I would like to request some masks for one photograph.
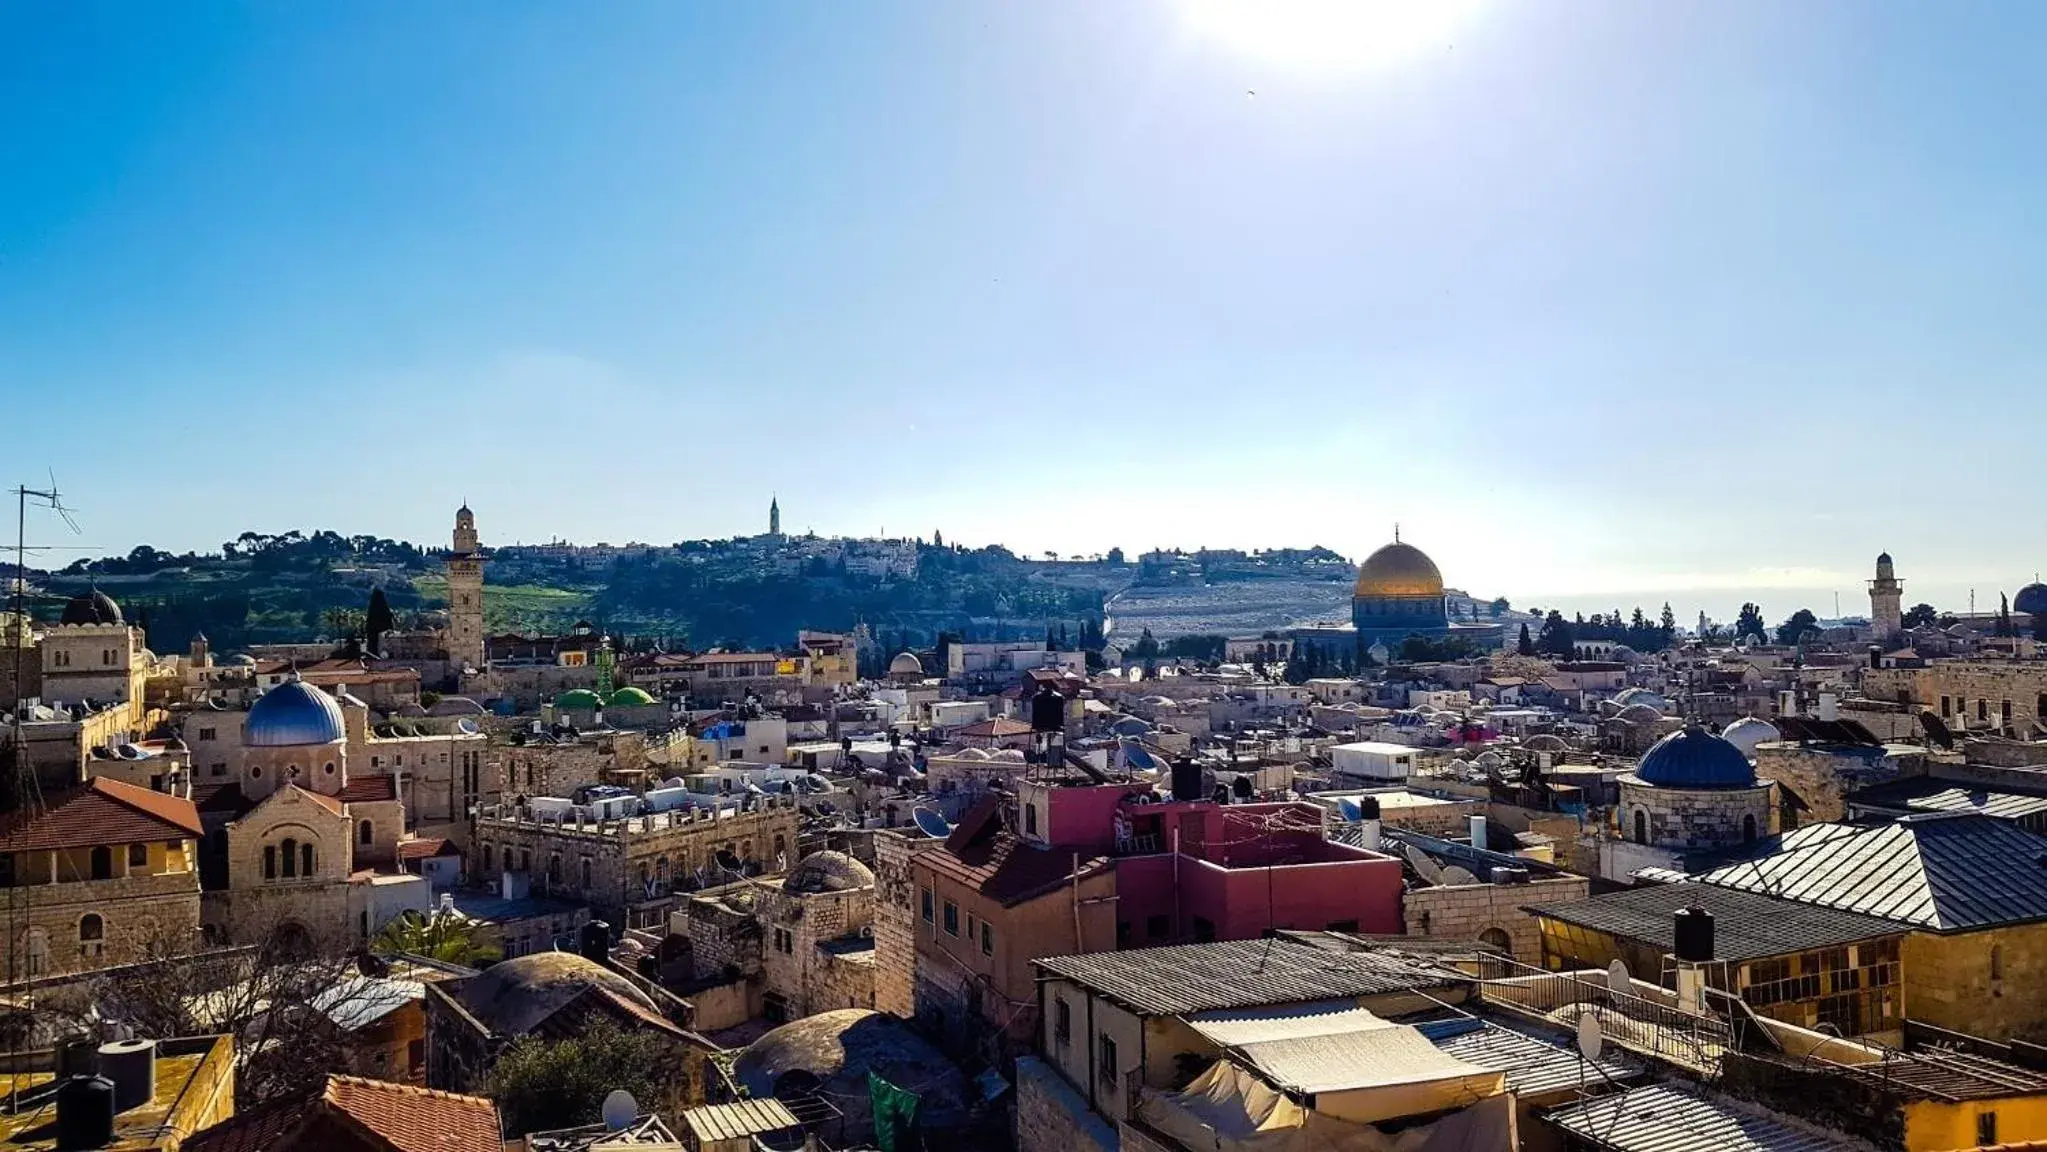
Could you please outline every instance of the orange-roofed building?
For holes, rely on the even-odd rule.
[[[183,1152],[267,1152],[274,1149],[319,1149],[325,1152],[502,1152],[504,1141],[497,1106],[489,1099],[351,1076],[329,1075],[320,1093],[267,1104],[194,1135],[183,1144]]]

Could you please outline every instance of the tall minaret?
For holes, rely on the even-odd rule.
[[[778,497],[771,496],[768,535],[778,539],[782,534]]]
[[[1891,556],[1886,551],[1877,557],[1876,578],[1870,582],[1871,616],[1873,628],[1877,637],[1888,640],[1902,633],[1902,604],[1903,588],[1902,581],[1896,579]]]
[[[451,661],[459,667],[464,664],[480,670],[486,662],[482,592],[484,559],[480,551],[473,513],[465,504],[457,511],[450,553],[446,561],[449,607],[449,625],[446,644]]]

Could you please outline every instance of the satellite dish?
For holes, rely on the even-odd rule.
[[[1588,1009],[1579,1016],[1577,1030],[1577,1046],[1584,1059],[1590,1062],[1596,1062],[1600,1057],[1603,1047],[1603,1035],[1596,1013]]]
[[[1951,750],[1954,746],[1953,736],[1947,725],[1931,711],[1921,711],[1919,718],[1920,722],[1929,739],[1944,749]]]
[[[1344,822],[1357,822],[1364,819],[1361,807],[1353,800],[1344,798],[1337,801],[1339,812]]]
[[[1403,845],[1403,854],[1407,862],[1422,879],[1433,885],[1441,885],[1445,883],[1443,870],[1429,857],[1412,844]]]
[[[1466,886],[1479,884],[1479,880],[1475,874],[1460,866],[1452,865],[1442,869],[1442,883],[1447,886]]]
[[[950,836],[952,828],[942,815],[932,809],[919,807],[912,814],[915,822],[925,833],[936,838],[945,838]]]
[[[1633,989],[1631,976],[1623,960],[1617,958],[1609,964],[1607,983],[1610,991],[1619,994],[1633,995]]]
[[[635,1098],[627,1091],[620,1089],[610,1092],[604,1099],[601,1110],[601,1115],[607,1131],[618,1132],[628,1126],[639,1114],[639,1107]]]

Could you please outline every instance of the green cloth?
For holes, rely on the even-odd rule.
[[[884,1152],[914,1152],[921,1145],[917,1134],[920,1100],[918,1096],[896,1086],[870,1071],[869,1078],[870,1101],[877,1146]]]

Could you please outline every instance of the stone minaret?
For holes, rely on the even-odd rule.
[[[1902,631],[1902,608],[1903,584],[1895,576],[1892,557],[1887,552],[1878,555],[1876,569],[1876,578],[1870,582],[1871,618],[1874,631],[1879,638],[1888,639],[1898,636]]]
[[[771,497],[768,533],[770,537],[778,538],[782,535],[781,528],[781,520],[778,502],[778,497]]]
[[[446,561],[449,607],[449,625],[446,645],[451,661],[482,669],[486,661],[483,615],[483,564],[473,514],[466,504],[457,511],[450,553]]]

